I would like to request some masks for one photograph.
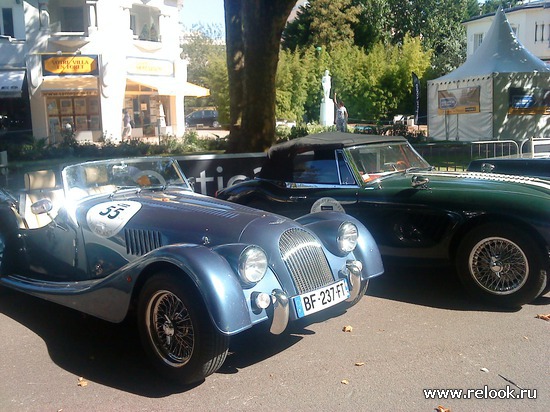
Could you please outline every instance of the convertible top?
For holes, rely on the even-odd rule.
[[[357,134],[338,132],[325,132],[314,134],[290,140],[286,142],[274,145],[268,151],[267,155],[270,159],[281,156],[287,157],[291,157],[304,152],[319,150],[328,150],[348,147],[352,147],[357,145],[378,143],[399,142],[407,141],[404,137],[398,136],[389,136],[373,135]]]
[[[283,178],[285,172],[288,173],[292,170],[292,160],[299,154],[311,151],[332,150],[361,145],[369,144],[399,142],[406,142],[406,138],[399,136],[388,136],[357,134],[338,132],[324,132],[294,139],[273,146],[267,151],[267,156],[259,176],[261,178],[275,180]]]

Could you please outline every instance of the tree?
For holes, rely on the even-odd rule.
[[[271,146],[275,139],[275,101],[276,97],[275,86],[280,44],[283,28],[297,0],[257,0],[253,2],[242,0],[224,0],[230,105],[230,123],[229,152],[262,151]]]
[[[182,57],[186,58],[189,63],[187,71],[187,75],[188,81],[210,89],[212,94],[208,97],[194,98],[187,98],[185,103],[190,102],[192,106],[220,106],[224,96],[220,96],[220,83],[213,84],[213,79],[219,79],[219,69],[220,57],[224,57],[226,53],[222,40],[223,32],[221,26],[201,25],[195,25],[192,30],[186,37],[182,45]],[[223,62],[223,69],[226,73],[225,58]],[[227,82],[227,73],[225,76],[225,82]],[[226,117],[221,120],[225,122]]]

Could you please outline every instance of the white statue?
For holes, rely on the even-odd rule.
[[[324,126],[332,126],[334,122],[334,103],[332,99],[330,99],[331,79],[329,72],[329,70],[325,70],[325,72],[322,78],[323,96],[320,107],[320,124]]]
[[[325,72],[322,78],[322,85],[324,94],[323,98],[323,102],[327,102],[331,98],[329,98],[331,86],[331,77],[329,73],[329,70],[325,70]]]

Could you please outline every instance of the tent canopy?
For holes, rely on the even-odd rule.
[[[456,80],[474,76],[487,75],[494,73],[537,72],[550,72],[550,67],[544,62],[527,50],[519,41],[515,35],[502,9],[500,7],[495,14],[495,19],[486,35],[483,39],[482,43],[463,65],[450,73],[441,77],[436,80]]]
[[[463,140],[468,141],[483,140],[512,139],[520,141],[531,136],[543,137],[550,133],[550,124],[548,120],[550,91],[550,67],[526,49],[517,39],[502,9],[498,8],[494,20],[482,43],[463,65],[448,74],[428,82],[428,125],[429,137],[434,140]]]

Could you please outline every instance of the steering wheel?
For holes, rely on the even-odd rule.
[[[166,181],[164,177],[159,173],[155,171],[151,170],[144,170],[132,175],[132,179],[141,186],[149,186],[152,184],[150,178],[154,178],[158,181],[161,186],[166,186]]]

